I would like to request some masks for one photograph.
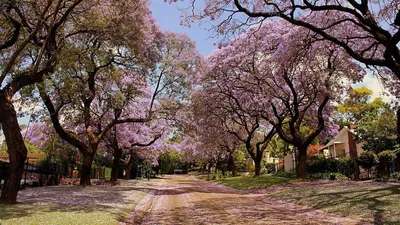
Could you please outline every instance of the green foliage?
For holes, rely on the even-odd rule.
[[[379,160],[377,155],[375,153],[371,152],[365,152],[361,153],[358,159],[358,162],[361,167],[367,170],[369,170],[378,163]]]
[[[350,179],[346,176],[340,173],[312,173],[307,176],[311,179],[331,180],[348,180]]]
[[[113,161],[111,157],[107,154],[105,149],[99,149],[96,154],[95,158],[94,159],[94,164],[98,166],[111,167],[112,167]]]
[[[275,173],[275,169],[276,169],[275,163],[267,163],[266,166],[266,173]]]
[[[36,154],[45,155],[46,153],[44,151],[33,145],[27,141],[24,142],[28,152],[28,154]],[[5,142],[0,148],[0,154],[8,154],[7,144],[6,146]]]
[[[169,150],[167,151],[166,151],[159,156],[159,163],[160,169],[162,173],[166,173],[173,174],[175,169],[182,169],[187,171],[187,166],[185,162],[184,163],[182,159],[183,155],[180,153],[175,151]]]
[[[371,151],[378,153],[385,150],[394,150],[397,143],[397,127],[396,122],[397,120],[395,110],[389,106],[386,106],[378,116],[373,117],[369,116],[363,118],[360,123],[358,127],[357,131],[359,135],[366,143],[363,147],[364,150]]]
[[[361,120],[366,117],[376,117],[379,113],[382,108],[386,105],[381,98],[377,98],[371,101],[371,99],[373,92],[369,89],[365,87],[359,87],[361,88],[351,89],[349,93],[348,92],[348,97],[343,103],[338,105],[337,110],[335,117],[336,123],[340,125],[341,128],[352,123],[359,125]]]
[[[386,161],[390,163],[393,163],[395,160],[397,156],[395,151],[390,150],[387,150],[380,152],[378,155],[380,161]]]
[[[353,89],[348,93],[348,97],[342,104],[338,105],[335,115],[335,122],[342,127],[352,124],[356,124],[357,128],[357,134],[361,140],[366,141],[363,149],[367,151],[373,151],[377,153],[388,149],[392,151],[397,143],[396,116],[395,110],[389,104],[384,102],[381,98],[371,99],[373,92],[365,87],[360,87],[362,88]]]
[[[240,146],[240,148],[236,151],[234,153],[234,161],[236,168],[237,172],[238,171],[244,172],[246,169],[246,154],[248,154],[246,148],[245,150],[244,146]]]
[[[104,175],[105,179],[110,179],[111,177],[111,173],[112,169],[107,167],[105,169],[105,174]]]
[[[273,174],[273,176],[286,178],[290,178],[294,179],[296,178],[296,174],[293,170],[293,172],[279,171],[277,173]]]
[[[282,158],[286,155],[289,150],[289,144],[283,141],[279,136],[275,136],[269,143],[269,144],[267,148],[269,152],[270,152],[272,157],[275,157]]]
[[[355,171],[355,167],[354,160],[353,160],[349,158],[338,159],[326,158],[322,158],[314,161],[309,161],[307,164],[307,172],[311,174],[320,173],[340,173],[349,176]]]

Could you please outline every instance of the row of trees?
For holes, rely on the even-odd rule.
[[[337,130],[333,124],[332,103],[340,99],[342,93],[347,89],[346,82],[360,81],[367,72],[374,73],[395,97],[399,96],[400,61],[398,43],[400,39],[400,22],[399,5],[397,1],[257,1],[206,1],[204,9],[196,10],[196,0],[191,0],[191,7],[185,12],[187,24],[197,20],[211,20],[216,32],[224,37],[220,44],[220,48],[206,59],[209,67],[201,79],[203,87],[198,90],[198,102],[194,101],[194,117],[198,125],[212,130],[212,135],[197,131],[201,137],[196,137],[194,142],[210,145],[220,154],[230,148],[222,140],[235,139],[230,144],[237,142],[243,143],[259,169],[260,156],[274,133],[278,134],[281,139],[297,148],[299,153],[298,178],[305,178],[306,147],[320,134],[322,139]],[[392,108],[378,100],[370,104],[379,104],[384,108],[377,114],[382,115],[378,120],[360,123],[360,134],[368,140],[367,149],[376,149],[376,144],[388,143],[392,146],[396,141],[392,136],[376,135],[375,128],[386,119],[395,120]],[[374,114],[368,108],[358,108],[357,118],[361,121]],[[397,111],[397,143],[400,136],[400,111]],[[351,108],[342,108],[338,109],[342,114]],[[204,150],[201,144],[195,148]],[[222,138],[214,133],[224,134]],[[359,121],[351,119],[352,124]],[[198,110],[205,105],[206,109]]]
[[[163,31],[158,27],[151,15],[148,1],[82,0],[57,0],[23,1],[7,0],[0,3],[0,58],[1,62],[0,89],[0,118],[10,157],[10,168],[0,202],[15,202],[27,151],[18,125],[15,104],[34,104],[43,103],[41,115],[46,115],[55,131],[61,138],[78,149],[83,157],[81,185],[90,185],[89,171],[95,154],[102,145],[112,149],[116,155],[127,146],[125,136],[129,131],[134,135],[143,128],[123,127],[126,123],[160,128],[164,124],[180,125],[173,131],[187,133],[180,146],[197,157],[204,158],[223,155],[229,158],[237,145],[243,144],[256,163],[256,174],[260,171],[259,158],[274,135],[297,148],[299,154],[298,177],[305,178],[307,146],[319,135],[323,139],[336,130],[331,119],[333,104],[347,87],[344,79],[354,82],[361,80],[367,69],[376,73],[395,96],[399,96],[400,56],[398,45],[400,38],[398,1],[279,1],[221,1],[206,1],[204,10],[189,9],[187,20],[210,18],[214,23],[217,32],[229,38],[228,34],[241,34],[229,42],[221,42],[221,48],[212,53],[203,63],[193,44],[187,37]],[[161,136],[158,131],[145,136],[149,139],[128,141],[128,146],[145,145]],[[193,99],[188,99],[192,80],[197,82]],[[400,133],[398,112],[397,133]],[[189,106],[181,107],[188,102],[194,103]],[[161,125],[151,125],[155,121]]]
[[[307,148],[319,135],[322,140],[338,130],[331,118],[333,110],[332,103],[340,98],[342,93],[347,87],[341,80],[345,78],[352,81],[359,81],[364,75],[362,68],[357,64],[341,49],[328,42],[313,42],[313,34],[284,21],[265,22],[261,25],[253,27],[225,46],[215,51],[207,58],[208,68],[201,78],[201,86],[194,95],[194,116],[197,126],[197,142],[205,144],[197,147],[201,150],[216,148],[233,156],[233,149],[239,144],[244,145],[255,163],[255,172],[256,176],[260,175],[262,155],[272,139],[276,134],[285,142],[294,146],[298,152],[297,178],[306,178],[306,170]]]
[[[121,149],[139,146],[149,146],[159,139],[168,137],[169,123],[190,89],[190,78],[195,75],[201,61],[200,55],[196,52],[194,43],[185,36],[164,31],[159,28],[151,14],[148,1],[80,0],[61,0],[21,1],[7,0],[0,3],[1,18],[0,51],[1,65],[0,88],[0,121],[4,133],[10,159],[10,166],[0,200],[4,203],[15,203],[27,152],[17,120],[16,106],[42,105],[35,119],[50,123],[53,131],[66,142],[78,149],[83,158],[80,185],[90,185],[90,171],[94,157],[100,147],[112,150],[116,157],[121,154]],[[39,138],[32,134],[32,139]]]

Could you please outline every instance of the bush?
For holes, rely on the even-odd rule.
[[[293,170],[293,172],[279,171],[276,173],[272,175],[278,177],[291,178],[296,178],[296,174]]]
[[[371,152],[365,152],[361,153],[358,159],[358,162],[360,166],[368,171],[369,174],[370,169],[377,164],[379,160],[377,155],[375,153]]]
[[[397,156],[395,152],[391,150],[387,150],[383,151],[378,154],[379,160],[384,160],[388,162],[394,162],[394,160],[395,160]]]
[[[338,171],[338,167],[339,161],[335,159],[329,158],[324,158],[313,161],[309,161],[307,164],[307,172],[310,173],[319,173],[336,172]]]
[[[378,155],[380,166],[381,171],[380,172],[384,174],[382,175],[390,175],[393,171],[394,167],[394,163],[397,157],[396,152],[391,150],[387,150],[380,152]]]
[[[400,181],[400,173],[399,172],[395,172],[391,174],[390,178],[395,181]]]
[[[350,176],[355,170],[355,164],[353,160],[349,158],[337,159],[327,158],[324,158],[308,162],[307,165],[307,171],[309,174],[326,173],[338,173],[343,174],[347,176]]]
[[[271,173],[275,173],[275,163],[267,163],[266,166],[266,173],[270,174]]]
[[[307,176],[311,179],[331,180],[346,180],[350,179],[346,176],[340,173],[312,173]]]
[[[338,170],[337,172],[341,174],[348,176],[346,177],[351,177],[351,175],[355,173],[357,169],[356,159],[346,158],[341,158],[343,159],[338,159]]]

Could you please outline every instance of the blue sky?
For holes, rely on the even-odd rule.
[[[219,38],[209,38],[212,34],[211,31],[208,31],[205,26],[201,26],[197,23],[192,24],[190,28],[180,25],[181,19],[181,13],[177,8],[187,8],[190,1],[179,1],[175,3],[170,4],[166,3],[162,0],[151,0],[151,7],[153,14],[157,21],[163,29],[175,32],[183,33],[187,34],[190,38],[196,42],[198,51],[205,56],[210,54],[217,46],[213,45]],[[390,97],[380,94],[384,91],[383,87],[377,79],[369,74],[364,78],[363,82],[357,83],[352,86],[357,88],[364,86],[374,91],[373,98],[380,97],[387,101],[390,101]]]
[[[208,55],[217,47],[213,44],[219,39],[215,38],[211,38],[211,32],[207,30],[207,27],[203,25],[201,27],[198,23],[192,24],[191,28],[184,26],[180,25],[181,21],[181,13],[178,8],[187,8],[189,5],[189,1],[179,1],[175,3],[170,4],[166,3],[162,0],[151,0],[151,7],[153,14],[157,21],[163,29],[175,32],[187,34],[192,40],[196,42],[198,51],[204,55]]]

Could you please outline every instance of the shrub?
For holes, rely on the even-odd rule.
[[[380,152],[378,155],[380,166],[384,173],[383,175],[390,175],[394,167],[394,163],[397,157],[396,152],[391,150],[387,150]]]
[[[379,161],[378,157],[375,153],[371,152],[362,152],[358,159],[358,162],[360,166],[368,171],[368,176],[370,173],[370,169],[375,166],[378,162]]]
[[[394,180],[395,181],[400,181],[400,173],[399,172],[395,172],[391,174],[390,178]]]
[[[346,176],[340,173],[312,173],[307,176],[311,179],[315,179],[330,180],[346,180],[350,179]]]
[[[351,177],[351,175],[355,173],[357,168],[356,159],[346,158],[340,158],[342,159],[338,159],[338,170],[337,172],[341,174],[348,176],[346,177]]]
[[[335,159],[329,158],[322,158],[317,160],[308,162],[307,165],[307,171],[309,174],[324,173],[338,173],[343,174],[347,176],[349,176],[353,173],[354,173],[356,167],[355,166],[354,160],[350,158]]]
[[[329,158],[324,158],[308,162],[307,165],[307,172],[310,173],[318,173],[337,172],[338,170],[338,160]]]
[[[391,150],[387,150],[383,151],[378,154],[379,160],[385,160],[389,162],[394,162],[394,161],[396,158],[397,157],[395,152]]]
[[[267,163],[266,166],[266,173],[270,174],[271,173],[275,173],[275,163]]]

